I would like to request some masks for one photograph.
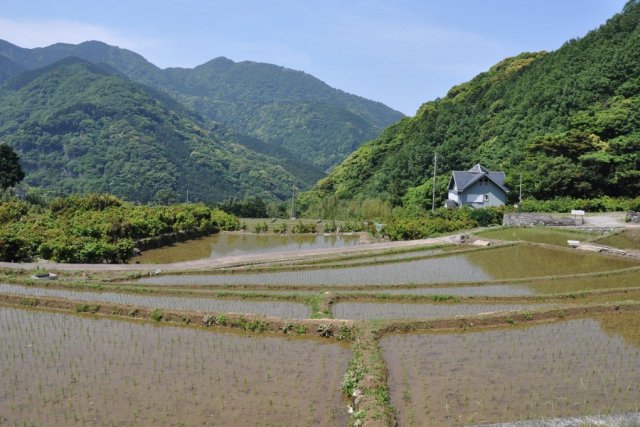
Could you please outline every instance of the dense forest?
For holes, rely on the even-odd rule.
[[[20,74],[0,86],[0,142],[7,143],[20,154],[22,166],[26,174],[25,183],[57,194],[107,192],[131,201],[165,203],[190,200],[219,201],[232,197],[259,196],[267,200],[288,198],[293,185],[305,188],[322,176],[321,172],[301,162],[285,150],[247,137],[239,137],[226,127],[212,124],[168,96],[126,79],[112,71],[77,58],[67,58],[52,65]]]
[[[269,144],[286,149],[302,161],[324,171],[338,163],[365,141],[375,138],[382,129],[401,118],[402,114],[380,103],[372,101],[332,88],[316,78],[305,73],[274,65],[246,61],[237,63],[225,58],[219,57],[192,69],[180,68],[160,69],[136,53],[94,41],[74,45],[61,43],[42,48],[24,49],[0,39],[0,82],[23,71],[44,67],[71,56],[82,58],[94,64],[109,68],[136,82],[147,85],[170,95],[209,119],[227,125],[237,132],[249,135]]]
[[[424,188],[431,188],[434,152],[438,154],[438,187],[441,202],[445,196],[446,183],[451,170],[466,170],[478,162],[492,170],[505,170],[508,186],[515,189],[522,173],[524,196],[545,199],[564,196],[585,198],[603,196],[636,197],[640,192],[640,2],[632,0],[604,25],[581,38],[569,41],[555,52],[525,53],[505,60],[466,83],[453,87],[445,97],[423,104],[413,118],[405,118],[385,130],[380,137],[362,146],[337,167],[311,191],[301,195],[301,204],[311,212],[344,212],[364,200],[377,201],[376,207],[387,206],[388,210],[421,196],[423,205],[431,204],[431,194]]]

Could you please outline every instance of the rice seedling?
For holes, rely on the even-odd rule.
[[[412,417],[417,425],[455,425],[475,423],[479,424],[565,416],[576,416],[612,412],[637,411],[640,402],[639,343],[626,342],[619,332],[622,325],[631,323],[637,326],[640,319],[638,312],[616,316],[611,315],[590,319],[575,320],[523,328],[455,334],[432,334],[393,336],[382,338],[381,343],[389,366],[391,399],[397,409],[400,423],[407,425]],[[601,323],[612,319],[619,319],[610,330],[604,329]],[[406,396],[410,396],[412,413],[405,403]]]
[[[243,419],[262,420],[271,425],[292,425],[304,419],[322,425],[346,425],[347,417],[338,389],[351,352],[342,346],[318,340],[303,340],[272,336],[254,336],[130,322],[0,307],[0,339],[4,345],[0,357],[0,421],[6,426],[83,424],[92,425],[183,425],[210,424],[213,416],[222,425],[234,425],[240,412]],[[247,323],[248,330],[260,330],[261,323]]]

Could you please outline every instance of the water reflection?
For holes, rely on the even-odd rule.
[[[320,235],[283,235],[239,233],[220,233],[202,238],[180,243],[167,247],[145,251],[142,255],[132,258],[131,263],[154,264],[180,262],[208,258],[217,258],[231,256],[298,251],[312,249],[319,249],[343,247],[357,245],[360,241],[360,235],[332,235],[328,236]]]

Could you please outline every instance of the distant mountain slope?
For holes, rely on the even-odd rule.
[[[237,63],[225,58],[217,58],[192,69],[178,68],[160,69],[136,53],[94,41],[82,43],[78,45],[60,44],[34,49],[23,49],[0,40],[0,53],[26,69],[42,67],[69,56],[76,56],[96,64],[105,63],[136,81],[167,92],[211,119],[228,125],[238,131],[286,148],[306,162],[326,170],[338,163],[365,141],[376,137],[383,128],[400,119],[402,114],[381,104],[332,88],[316,78],[305,73],[273,65],[246,61]]]
[[[339,200],[370,197],[387,199],[398,205],[408,189],[421,185],[432,176],[434,151],[438,153],[438,171],[446,175],[452,170],[465,170],[478,162],[492,170],[506,170],[508,178],[507,185],[516,188],[519,174],[523,174],[525,195],[546,198],[558,196],[590,197],[604,195],[635,197],[640,193],[640,3],[635,0],[627,3],[622,13],[613,17],[603,26],[580,39],[570,41],[556,51],[549,53],[527,53],[505,60],[468,82],[452,88],[445,98],[425,103],[413,118],[406,118],[386,129],[379,138],[360,147],[304,197],[307,204],[316,205],[329,198]]]
[[[234,135],[220,127],[214,127],[168,96],[113,74],[109,70],[78,58],[67,58],[55,64],[20,74],[0,87],[0,141],[9,143],[20,153],[28,184],[59,192],[78,192],[107,191],[130,200],[145,202],[155,200],[185,199],[187,190],[192,200],[218,201],[230,197],[242,197],[246,194],[268,198],[287,198],[293,184],[304,189],[308,184],[290,172],[302,167],[293,159],[281,160],[233,141]],[[312,173],[307,178],[315,179],[320,172]]]
[[[22,66],[3,55],[0,55],[0,82],[1,82],[24,71],[24,69]]]

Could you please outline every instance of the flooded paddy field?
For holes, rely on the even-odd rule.
[[[410,288],[395,288],[364,290],[352,291],[349,293],[370,293],[396,295],[441,295],[461,297],[472,296],[485,296],[494,297],[517,296],[531,296],[537,293],[525,285],[516,285],[506,284],[492,285],[488,285],[470,286],[422,287]]]
[[[571,293],[586,291],[604,290],[626,288],[640,288],[640,270],[630,270],[632,271],[582,277],[556,279],[552,280],[539,280],[526,285],[529,289],[537,294],[548,294]]]
[[[292,265],[312,266],[316,265],[324,267],[345,266],[354,266],[360,264],[367,264],[388,263],[396,261],[407,261],[433,257],[445,254],[472,250],[473,249],[478,249],[467,245],[445,245],[435,248],[432,247],[428,248],[413,250],[395,250],[388,253],[378,253],[358,255],[351,255],[342,257],[322,259],[316,260],[311,263],[304,261],[295,263]]]
[[[559,228],[537,227],[514,227],[512,228],[503,228],[492,230],[484,231],[477,233],[478,237],[487,239],[511,241],[525,241],[535,243],[542,243],[567,247],[567,240],[576,240],[581,241],[590,240],[596,238],[599,234],[589,233],[580,231],[557,229]]]
[[[460,333],[435,333],[387,336],[380,340],[389,369],[391,401],[397,412],[399,426],[454,426],[546,418],[565,417],[638,411],[640,404],[640,313],[634,312],[518,328]]]
[[[473,282],[555,275],[578,274],[621,269],[638,265],[637,261],[621,258],[607,257],[596,254],[522,244],[496,248],[412,261],[342,268],[321,268],[314,270],[291,271],[205,275],[169,275],[139,279],[138,284],[169,285],[194,284],[210,285],[233,284],[280,285],[391,285],[417,283],[440,283]]]
[[[84,317],[29,310],[0,307],[0,424],[10,426],[39,425],[235,425],[239,422],[269,426],[292,425],[328,426],[347,425],[348,416],[338,388],[352,352],[344,346],[312,339],[297,339],[269,336],[250,336],[240,334]]]
[[[310,310],[308,306],[300,303],[277,301],[255,301],[224,299],[217,299],[202,297],[158,296],[141,295],[116,292],[99,292],[83,291],[4,284],[0,284],[0,293],[9,293],[39,297],[56,297],[93,303],[97,302],[121,304],[171,310],[179,310],[200,311],[212,313],[249,313],[293,319],[304,319],[310,317]]]
[[[433,286],[409,288],[398,288],[363,290],[352,291],[352,293],[382,293],[392,295],[447,295],[459,297],[475,297],[479,296],[494,297],[504,297],[566,294],[591,291],[640,288],[640,270],[621,271],[588,276],[568,277],[553,279],[541,279],[533,281],[499,284],[483,284],[459,286]]]
[[[623,249],[640,250],[640,229],[628,229],[622,232],[614,234],[610,236],[605,236],[604,238],[598,239],[596,243],[604,245],[618,248]]]
[[[432,319],[465,315],[522,310],[530,310],[548,307],[548,304],[450,304],[446,303],[436,304],[376,302],[339,302],[332,306],[334,318],[355,320],[376,319]]]
[[[172,246],[145,251],[139,256],[133,257],[129,263],[156,264],[170,263],[210,258],[219,258],[228,256],[288,252],[312,249],[320,249],[346,247],[360,244],[360,235],[331,235],[327,236],[321,235],[261,234],[228,232],[224,232],[201,238],[179,243]]]

